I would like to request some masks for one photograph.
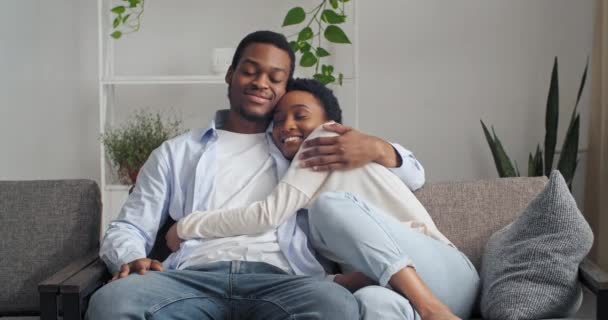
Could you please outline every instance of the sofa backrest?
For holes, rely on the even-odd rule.
[[[481,256],[486,242],[493,233],[512,222],[523,210],[528,204],[543,188],[547,181],[547,177],[523,177],[519,178],[505,178],[490,180],[482,180],[471,182],[451,182],[430,184],[415,192],[416,195],[432,217],[440,231],[468,256],[475,266],[479,270],[481,262]]]
[[[0,315],[37,312],[39,307],[38,283],[49,277],[74,260],[92,251],[99,250],[101,211],[100,192],[96,182],[87,180],[58,180],[56,181],[0,181],[0,282],[2,286],[0,293]]]

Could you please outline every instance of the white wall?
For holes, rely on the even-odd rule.
[[[360,88],[359,97],[361,129],[402,143],[413,150],[426,168],[428,181],[468,180],[498,176],[480,125],[480,117],[488,125],[492,124],[511,158],[516,160],[521,171],[527,173],[527,154],[544,141],[544,117],[549,84],[554,55],[559,59],[560,110],[558,148],[561,147],[587,58],[592,51],[594,0],[518,0],[412,1],[386,0],[381,2],[359,1]],[[589,90],[586,90],[581,103],[581,148],[587,145]],[[581,179],[585,161],[580,161],[575,184],[578,199],[583,185]]]
[[[494,126],[508,152],[518,163],[521,170],[527,171],[527,155],[544,136],[544,113],[553,55],[560,58],[561,109],[559,147],[575,100],[580,77],[591,48],[594,0],[464,0],[453,2],[434,0],[384,0],[380,1],[358,1],[359,59],[359,123],[362,130],[403,144],[414,151],[426,168],[429,182],[496,177],[493,162],[479,123],[480,118]],[[96,78],[97,62],[96,1],[63,0],[59,1],[5,0],[0,15],[0,143],[0,179],[22,179],[79,177],[99,179],[99,158],[97,142],[98,120]],[[206,72],[212,47],[229,46],[250,30],[265,28],[278,30],[288,6],[298,1],[273,5],[273,0],[258,2],[231,0],[209,6],[209,2],[187,0],[178,7],[162,1],[151,1],[144,16],[143,29],[117,46],[117,53],[123,54],[116,66],[132,66],[134,71],[156,70],[177,74]],[[588,95],[586,90],[581,106],[582,117],[581,146],[586,146]],[[220,102],[195,101],[197,107],[216,108]],[[152,69],[140,65],[154,55]],[[197,27],[180,27],[180,23],[197,24]],[[152,47],[148,50],[140,51],[146,43]],[[187,45],[179,48],[179,39]],[[220,97],[225,89],[219,87]]]
[[[96,88],[96,18],[94,5],[87,6],[85,2],[67,0],[43,1],[3,0],[0,12],[0,149],[0,180],[12,179],[99,178],[99,150],[97,143],[98,118]]]

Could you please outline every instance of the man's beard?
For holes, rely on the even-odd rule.
[[[271,119],[272,111],[269,111],[267,114],[261,115],[254,113],[249,112],[243,108],[238,108],[238,113],[245,119],[249,121],[255,122],[264,121],[268,121]]]

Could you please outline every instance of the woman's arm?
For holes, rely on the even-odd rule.
[[[285,175],[270,195],[265,199],[254,203],[247,207],[230,209],[223,209],[200,212],[193,212],[177,222],[177,235],[182,239],[225,237],[239,235],[258,234],[272,229],[278,226],[299,209],[306,206],[316,192],[323,184],[330,172],[317,172],[301,167],[298,152]],[[335,134],[318,127],[306,140],[321,136],[330,136]]]

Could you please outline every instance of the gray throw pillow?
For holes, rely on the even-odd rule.
[[[578,269],[580,263],[590,250],[593,240],[593,234],[588,224],[578,209],[576,203],[559,171],[553,171],[545,188],[528,206],[516,220],[491,236],[484,250],[480,275],[482,283],[481,310],[484,319],[514,320],[519,319],[540,319],[568,317],[577,310],[581,300],[581,288],[577,281]]]

